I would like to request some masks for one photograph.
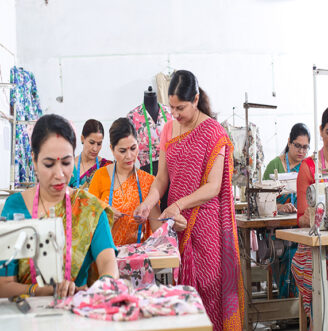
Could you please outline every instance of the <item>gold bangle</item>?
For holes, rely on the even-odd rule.
[[[35,295],[36,297],[36,293],[35,293],[38,286],[38,284],[35,284],[31,286],[30,289],[30,294],[29,292],[30,296],[34,297]]]

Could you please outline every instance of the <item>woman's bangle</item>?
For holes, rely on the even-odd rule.
[[[180,207],[177,202],[177,201],[173,203],[178,207],[179,211],[180,215],[181,214],[181,210],[182,211]]]
[[[102,280],[104,278],[110,278],[114,279],[113,276],[112,276],[108,274],[104,274],[100,276],[99,279],[100,280]]]
[[[36,293],[35,293],[38,286],[38,284],[33,284],[29,287],[28,294],[33,297],[36,295]]]

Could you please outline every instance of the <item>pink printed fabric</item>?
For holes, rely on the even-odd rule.
[[[78,315],[94,319],[114,321],[130,321],[157,316],[163,316],[193,314],[204,312],[204,308],[201,300],[197,292],[194,288],[187,286],[173,286],[155,285],[140,289],[133,289],[129,281],[120,279],[117,280],[107,277],[97,281],[86,291],[80,291],[73,296],[58,301],[57,305],[51,304],[51,307],[69,310]]]
[[[207,119],[192,130],[170,140],[166,145],[166,158],[170,181],[168,200],[168,206],[181,198],[191,194],[207,182],[208,175],[221,149],[225,146],[224,165],[220,193],[212,199],[201,205],[191,209],[182,210],[183,215],[187,220],[187,228],[178,234],[181,261],[179,277],[179,284],[190,285],[197,289],[201,297],[207,312],[214,326],[214,330],[241,330],[244,316],[244,295],[239,253],[237,230],[231,185],[231,179],[233,171],[233,147],[225,131],[219,123],[213,119]]]
[[[140,167],[142,167],[149,164],[149,145],[148,130],[147,128],[142,105],[140,105],[134,109],[127,114],[127,118],[133,123],[136,129],[137,133],[137,139],[139,148],[139,152],[138,159],[140,163]],[[151,134],[152,154],[152,161],[159,161],[160,145],[160,140],[161,132],[163,128],[165,123],[163,115],[161,110],[159,110],[157,121],[156,124],[150,115],[146,111],[149,124]],[[168,121],[172,120],[172,116],[169,107],[161,105],[164,112]]]
[[[160,256],[164,255],[168,256],[176,255],[180,256],[177,243],[177,234],[173,229],[174,221],[170,220],[166,222],[149,237],[145,242],[141,243],[131,244],[118,247],[117,261],[120,275],[120,277],[130,279],[135,288],[147,286],[151,284],[155,284],[155,278],[149,257],[150,256]],[[179,268],[173,268],[173,275],[176,282],[178,277]]]

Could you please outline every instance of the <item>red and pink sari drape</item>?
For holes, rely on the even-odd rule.
[[[220,194],[200,206],[182,212],[188,223],[186,230],[178,234],[181,257],[181,265],[179,275],[179,283],[194,286],[198,291],[202,299],[207,312],[214,326],[214,330],[241,330],[244,316],[244,295],[240,264],[237,230],[235,219],[234,206],[231,185],[231,180],[233,169],[233,147],[225,131],[218,122],[212,119],[207,119],[195,129],[172,139],[166,145],[166,158],[170,180],[170,186],[168,200],[169,205],[181,198],[192,193],[207,182],[207,178],[220,151],[225,145],[224,167]]]

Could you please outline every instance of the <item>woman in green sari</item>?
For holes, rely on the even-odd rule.
[[[276,168],[279,173],[294,172],[298,173],[302,162],[305,158],[310,147],[310,132],[306,125],[302,123],[297,123],[292,127],[286,148],[282,154],[271,161],[266,168],[263,179],[270,179],[269,175],[274,173]],[[297,249],[297,244],[294,243],[287,246],[287,248],[279,259],[279,264],[273,266],[273,274],[274,278],[279,290],[278,298],[298,297],[298,293],[294,278],[291,273],[291,265],[292,259]],[[297,198],[295,193],[290,194],[285,194],[277,196],[277,206],[278,212],[289,213],[297,213]]]
[[[310,147],[310,133],[308,128],[305,124],[301,123],[296,123],[292,128],[289,137],[287,145],[285,148],[283,153],[274,159],[270,161],[264,173],[263,179],[266,180],[270,179],[270,174],[274,174],[275,169],[277,169],[278,173],[297,172],[298,174],[301,163],[305,158]],[[277,201],[277,208],[279,212],[290,213],[295,213],[297,210],[297,199],[296,194],[286,194],[278,196]]]
[[[76,144],[75,134],[67,120],[55,114],[42,116],[35,125],[32,136],[32,156],[39,183],[38,185],[21,193],[16,193],[8,198],[1,214],[11,221],[15,213],[23,213],[26,218],[43,218],[48,216],[50,207],[54,207],[56,216],[62,217],[64,227],[71,236],[66,237],[66,247],[72,247],[65,251],[65,276],[63,282],[57,285],[57,294],[62,297],[74,294],[79,288],[86,285],[88,273],[91,263],[95,260],[100,276],[106,275],[118,279],[118,270],[115,255],[115,249],[109,225],[113,223],[113,212],[102,202],[87,192],[80,189],[74,190],[68,187],[74,165],[74,151]],[[9,297],[24,294],[43,296],[53,294],[54,290],[52,286],[37,287],[35,276],[35,269],[33,263],[27,259],[11,261],[7,269],[0,269],[0,297]],[[71,269],[67,268],[71,264]]]

